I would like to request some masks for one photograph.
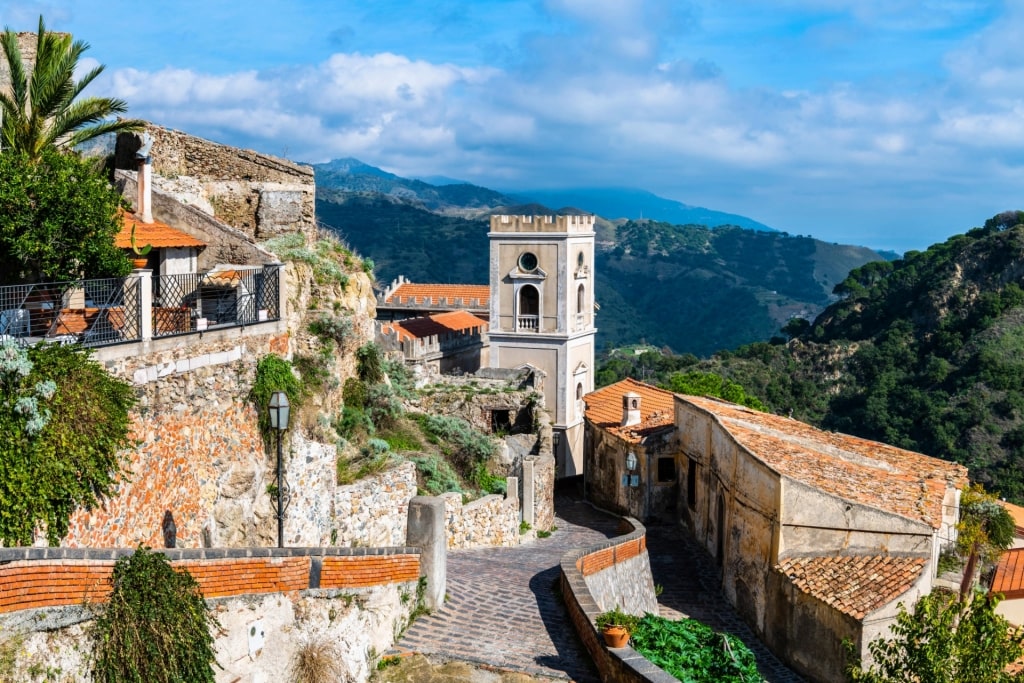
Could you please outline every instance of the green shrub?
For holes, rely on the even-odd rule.
[[[640,619],[638,616],[624,612],[618,605],[611,610],[605,611],[596,617],[595,622],[598,629],[604,629],[610,627],[616,626],[624,629],[631,634],[636,631]]]
[[[265,439],[269,439],[271,431],[268,410],[270,398],[275,391],[282,391],[287,395],[291,408],[290,422],[294,422],[297,411],[304,397],[302,385],[292,370],[292,363],[281,357],[273,354],[269,354],[260,359],[257,365],[254,383],[249,396],[250,400],[256,407],[260,429]]]
[[[48,542],[55,546],[67,532],[70,515],[79,507],[90,508],[112,492],[123,464],[119,452],[132,445],[129,435],[129,412],[137,399],[130,385],[110,375],[90,357],[90,351],[76,346],[40,345],[24,350],[7,341],[0,344],[0,540],[7,546],[30,545],[36,527],[45,526]]]
[[[507,480],[500,476],[490,473],[485,462],[479,462],[474,470],[473,483],[485,493],[494,494],[500,494],[504,495],[507,491]]]
[[[358,377],[368,385],[373,385],[382,381],[384,376],[383,371],[381,349],[374,343],[371,342],[359,347],[356,352],[357,368]]]
[[[345,405],[340,416],[334,423],[334,427],[338,434],[349,441],[359,441],[372,435],[376,432],[373,423],[363,409]]]
[[[496,449],[496,444],[489,436],[476,430],[467,422],[461,418],[450,416],[421,415],[417,417],[429,441],[438,445],[453,464],[467,479],[471,479],[479,463],[488,461],[493,455]]]
[[[763,679],[758,672],[754,655],[744,643],[730,634],[718,633],[701,622],[692,619],[670,620],[647,614],[630,630],[633,648],[650,661],[681,681],[691,681],[695,683],[761,683]]]
[[[386,384],[381,383],[372,386],[367,390],[366,411],[376,429],[383,429],[394,425],[404,411],[402,404],[390,387]]]
[[[198,584],[187,570],[175,570],[165,556],[140,546],[133,555],[117,560],[110,580],[112,588],[108,601],[93,625],[94,658],[92,676],[97,683],[214,683],[214,641],[209,628],[220,626],[201,595]]]
[[[340,348],[344,348],[354,337],[354,328],[352,318],[348,316],[332,316],[326,313],[320,313],[308,326],[309,330],[315,336],[326,346],[335,344]]]
[[[343,388],[343,399],[345,406],[349,406],[355,408],[364,408],[367,402],[367,388],[365,383],[357,377],[346,378]]]
[[[409,459],[416,464],[418,473],[423,481],[423,488],[431,495],[437,495],[447,492],[463,492],[463,488],[457,475],[446,461],[433,454],[426,454],[421,456],[415,456]]]

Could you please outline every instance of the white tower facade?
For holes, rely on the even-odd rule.
[[[490,366],[504,368],[518,368],[528,365],[544,373],[544,395],[547,408],[552,413],[555,431],[555,455],[558,478],[583,474],[584,406],[582,397],[594,389],[595,326],[594,321],[594,216],[491,216],[490,233]]]

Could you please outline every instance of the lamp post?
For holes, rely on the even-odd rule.
[[[284,499],[286,486],[283,475],[282,462],[282,433],[287,430],[290,416],[290,406],[287,396],[284,392],[278,391],[272,393],[268,406],[270,424],[271,428],[277,432],[277,486],[276,496],[277,500],[278,536],[278,548],[284,548],[283,531],[284,514],[288,501]]]
[[[631,506],[632,502],[632,490],[637,484],[634,483],[634,476],[633,472],[636,470],[638,462],[637,457],[633,451],[628,451],[626,458],[626,466],[628,473],[626,479],[628,488],[627,491],[627,508],[630,514],[634,514]]]

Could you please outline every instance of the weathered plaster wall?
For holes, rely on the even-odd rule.
[[[932,557],[937,538],[931,526],[887,512],[847,501],[791,479],[782,478],[782,497],[783,522],[779,556],[809,554],[863,555],[897,553]]]
[[[249,150],[240,150],[149,123],[146,130],[153,138],[152,161],[154,172],[167,177],[188,176],[195,178],[202,186],[206,201],[213,207],[217,218],[259,241],[288,232],[315,233],[315,190],[313,168]],[[139,145],[139,135],[123,134],[118,136],[115,160],[116,168],[135,169],[134,154]]]

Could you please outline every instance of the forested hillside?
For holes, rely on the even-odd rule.
[[[771,337],[791,315],[814,316],[829,303],[831,289],[853,268],[880,257],[867,248],[830,244],[809,238],[730,227],[677,226],[653,221],[599,222],[595,270],[597,299],[601,307],[597,319],[599,346],[606,348],[642,341],[700,355]],[[386,283],[400,274],[419,282],[484,283],[488,282],[488,216],[471,219],[434,213],[399,198],[376,194],[320,191],[316,213],[321,223],[335,230],[359,252],[373,258],[378,279]],[[553,213],[544,207],[505,207],[501,211]]]
[[[772,410],[832,429],[878,440],[968,465],[972,477],[1009,499],[1024,503],[1024,223],[1024,212],[1007,212],[987,221],[984,226],[893,262],[874,262],[855,270],[835,290],[845,298],[827,308],[810,326],[789,325],[796,338],[784,345],[751,344],[705,361],[619,358],[606,362],[601,376],[606,382],[647,365],[647,373],[663,382],[672,372],[698,370],[716,372],[742,385]]]

